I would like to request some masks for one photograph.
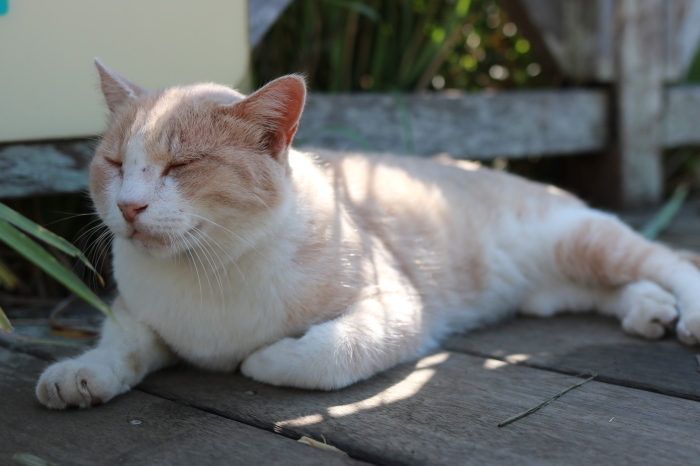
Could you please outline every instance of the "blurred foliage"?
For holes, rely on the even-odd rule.
[[[66,288],[113,319],[110,308],[93,292],[70,270],[35,240],[40,241],[50,248],[79,261],[89,269],[96,273],[95,269],[81,251],[69,242],[27,218],[4,204],[0,202],[0,241],[19,254],[25,259],[45,272]],[[2,264],[2,273],[3,279],[1,285],[5,288],[11,290],[18,286],[19,280],[8,267]],[[12,332],[12,327],[0,305],[0,328],[7,332]],[[104,281],[101,275],[96,275],[103,285]]]
[[[254,85],[259,86],[283,74],[298,72],[305,74],[311,90],[331,92],[368,90],[375,91],[399,90],[406,91],[444,88],[470,90],[489,88],[532,87],[552,85],[558,77],[544,75],[531,50],[530,43],[521,34],[504,9],[494,0],[351,0],[294,0],[253,52]]]
[[[258,87],[284,74],[298,72],[306,75],[311,91],[325,92],[458,89],[471,91],[485,89],[526,88],[562,85],[562,78],[552,72],[544,73],[528,41],[518,29],[517,24],[497,0],[294,0],[253,52],[254,84]],[[666,151],[664,158],[667,190],[670,194],[680,184],[692,186],[694,191],[700,189],[700,150],[696,148],[683,148]],[[494,165],[539,181],[560,183],[568,161],[556,158],[495,161]],[[698,54],[687,78],[687,82],[700,83],[700,54]]]
[[[106,277],[107,283],[111,283],[109,269],[109,239],[106,230],[93,212],[88,198],[83,194],[65,194],[67,195],[43,196],[23,199],[3,200],[5,204],[36,223],[45,227],[74,244],[87,256],[101,274]],[[66,296],[68,292],[61,284],[27,260],[19,253],[0,242],[0,261],[19,281],[13,284],[13,293],[0,292],[0,307],[10,308],[20,306],[54,301],[58,298]],[[90,273],[85,264],[49,246],[47,249],[58,259],[61,264],[89,283],[90,288],[103,294],[106,290],[98,282],[96,274]]]
[[[682,147],[665,151],[663,164],[664,168],[665,188],[668,195],[680,186],[689,186],[694,193],[700,192],[700,148],[696,147]],[[700,84],[700,50],[699,50],[689,70],[686,80],[688,84]]]

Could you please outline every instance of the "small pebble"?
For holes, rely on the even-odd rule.
[[[141,420],[135,419],[128,422],[133,425],[138,425],[142,424],[143,421]]]
[[[245,394],[248,395],[255,395],[255,392],[253,391],[246,391]]]

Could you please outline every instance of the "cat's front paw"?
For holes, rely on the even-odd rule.
[[[115,396],[129,390],[129,387],[121,383],[117,378],[112,369],[104,365],[83,362],[78,360],[69,360],[56,363],[46,369],[39,379],[36,389],[36,395],[40,402],[51,409],[80,408],[86,408],[106,402]]]

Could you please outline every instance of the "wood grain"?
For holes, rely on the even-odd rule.
[[[9,198],[33,195],[41,195],[79,192],[87,189],[88,173],[88,164],[93,152],[94,141],[80,141],[75,142],[30,144],[17,144],[0,146],[0,198]]]
[[[544,319],[528,317],[521,317],[494,327],[464,335],[456,335],[445,342],[444,347],[450,350],[482,355],[572,374],[594,371],[599,374],[598,379],[624,386],[633,387],[700,401],[700,374],[697,370],[695,355],[700,349],[685,346],[671,338],[655,341],[648,341],[624,334],[617,320],[593,315],[571,315]]]
[[[666,147],[675,147],[687,145],[696,145],[700,144],[700,133],[699,129],[700,119],[700,86],[676,86],[668,89],[667,94],[663,130],[664,143]]]
[[[65,411],[51,411],[40,406],[34,397],[34,384],[44,364],[29,356],[0,349],[0,405],[3,427],[0,437],[0,464],[15,464],[10,460],[15,453],[27,453],[61,465],[154,464],[190,465],[211,464],[308,464],[312,465],[343,464],[358,464],[358,462],[334,453],[324,452],[272,433],[244,425],[234,421],[137,391],[130,393],[96,409]],[[135,425],[129,421],[142,421]]]
[[[184,369],[164,371],[148,378],[141,388],[145,391],[229,416],[250,424],[292,435],[324,436],[331,443],[359,458],[385,464],[588,464],[596,461],[611,464],[649,464],[694,462],[700,454],[700,446],[697,442],[697,426],[700,421],[700,403],[593,381],[569,393],[540,411],[501,429],[495,427],[499,422],[534,406],[579,380],[549,372],[451,352],[438,352],[419,361],[406,364],[340,391],[326,392],[294,390],[259,384],[238,374],[214,374]]]
[[[602,150],[608,139],[607,100],[605,92],[589,89],[574,89],[570,90],[507,91],[494,94],[448,92],[429,94],[309,94],[296,141],[298,146],[348,150],[387,151],[425,156],[447,153],[456,158],[485,159],[502,156],[514,158],[532,155],[555,155],[585,153]]]

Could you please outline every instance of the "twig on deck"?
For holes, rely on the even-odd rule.
[[[566,393],[592,380],[597,377],[597,373],[591,371],[591,376],[588,378],[574,385],[563,390],[557,394],[540,404],[524,412],[511,417],[502,422],[498,424],[498,427],[502,427],[505,426],[539,410],[557,399]]]

